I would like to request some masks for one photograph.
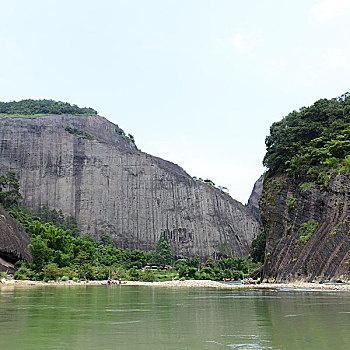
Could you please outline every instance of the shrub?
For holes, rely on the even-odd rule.
[[[236,270],[232,271],[232,277],[230,277],[234,280],[239,280],[243,279],[244,275],[242,271],[239,271]]]
[[[55,263],[51,263],[47,265],[43,268],[43,270],[44,278],[50,280],[55,280],[57,281],[60,276],[61,278],[61,271]]]
[[[140,271],[135,268],[130,268],[132,269],[128,270],[128,273],[130,281],[139,281],[141,276]]]
[[[300,228],[300,236],[299,241],[304,244],[307,243],[310,238],[314,232],[315,232],[318,225],[318,222],[314,220],[309,220],[309,221],[302,224]]]
[[[153,282],[155,281],[155,277],[154,273],[150,270],[148,269],[146,269],[140,273],[140,280],[146,282]]]
[[[93,140],[96,138],[93,135],[85,131],[75,128],[73,128],[67,125],[64,130],[75,136],[79,138],[90,139],[88,140]]]
[[[178,273],[180,278],[184,277],[185,278],[196,279],[200,276],[199,275],[196,267],[181,266]]]
[[[33,271],[26,267],[27,266],[22,265],[16,272],[14,275],[14,278],[17,280],[30,280],[33,275]]]

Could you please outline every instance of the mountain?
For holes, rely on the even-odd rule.
[[[154,249],[161,235],[167,237],[172,247],[174,255],[178,257],[198,256],[205,258],[223,255],[247,256],[253,238],[257,235],[259,224],[247,208],[220,190],[208,184],[194,180],[178,165],[142,152],[138,150],[131,135],[127,136],[118,126],[98,115],[50,115],[22,118],[15,118],[5,115],[0,120],[0,167],[3,172],[14,171],[19,179],[21,191],[27,205],[34,210],[43,205],[62,210],[64,214],[75,216],[83,233],[90,233],[96,240],[101,234],[108,233],[117,247],[128,248],[135,248],[147,251]]]
[[[263,163],[269,168],[264,178],[263,189],[260,201],[261,215],[266,235],[266,249],[263,273],[264,279],[270,282],[293,281],[317,281],[322,282],[350,280],[350,121],[350,97],[348,93],[330,100],[325,99],[319,100],[309,107],[303,107],[298,111],[294,111],[280,121],[273,124],[266,140],[267,152]]]
[[[259,208],[259,203],[263,187],[263,176],[261,176],[254,184],[250,197],[249,197],[247,205],[250,210],[259,223],[262,228],[263,225],[261,219],[260,209]]]

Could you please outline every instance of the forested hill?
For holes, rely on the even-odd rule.
[[[267,152],[264,159],[264,163],[268,170],[264,178],[263,189],[259,205],[266,235],[266,242],[264,272],[264,279],[270,281],[350,281],[350,174],[350,94],[348,93],[336,98],[319,100],[312,105],[293,112],[271,126],[270,135],[266,139]]]
[[[24,100],[7,102],[0,102],[0,114],[13,115],[23,115],[28,116],[41,114],[66,115],[97,115],[97,111],[91,108],[84,107],[82,108],[76,105],[72,105],[66,102],[56,101],[47,99],[37,100],[29,99]]]
[[[350,171],[350,94],[346,93],[339,97],[331,99],[321,99],[316,102],[310,107],[303,107],[298,111],[294,111],[285,117],[280,121],[273,124],[270,129],[270,135],[266,139],[266,143],[267,151],[264,160],[264,164],[269,170],[267,174],[269,176],[280,173],[302,176],[314,179],[319,178],[325,178],[330,172],[346,170]]]

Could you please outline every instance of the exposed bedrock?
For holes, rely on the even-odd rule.
[[[13,264],[19,260],[24,260],[31,263],[31,255],[28,246],[31,242],[29,237],[20,224],[11,218],[9,214],[6,212],[2,206],[0,206],[0,271],[6,271],[4,272],[14,273],[16,269]]]
[[[262,192],[263,186],[263,181],[264,179],[262,175],[254,184],[253,189],[250,196],[248,200],[248,207],[251,211],[253,215],[258,221],[261,227],[262,225],[260,210],[259,207],[259,203]]]
[[[264,279],[270,281],[317,281],[321,282],[334,281],[350,281],[350,264],[350,180],[348,174],[334,174],[327,186],[320,186],[313,183],[292,180],[282,176],[273,178],[265,179],[260,204],[260,208],[267,238],[264,270]]]
[[[178,166],[170,162],[140,152],[132,142],[118,135],[115,131],[115,125],[100,116],[47,116],[34,119],[11,118],[0,120],[0,164],[2,172],[15,171],[20,181],[21,191],[27,204],[34,209],[44,204],[62,210],[65,215],[75,215],[83,233],[91,233],[96,240],[103,233],[110,234],[117,247],[142,249],[146,251],[154,249],[160,236],[168,237],[175,255],[184,257],[197,255],[203,258],[212,257],[233,250],[236,256],[247,256],[252,239],[257,235],[259,224],[247,208],[219,190],[194,180]],[[67,125],[90,133],[95,136],[94,140],[79,138],[64,130]]]

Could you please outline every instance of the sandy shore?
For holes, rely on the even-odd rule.
[[[293,290],[298,291],[298,290],[321,291],[350,291],[350,285],[338,284],[323,284],[299,282],[295,283],[263,283],[259,285],[252,285],[230,284],[215,281],[201,280],[188,280],[184,281],[174,280],[175,281],[157,282],[143,282],[127,281],[123,282],[123,287],[132,286],[144,286],[170,288],[205,288],[228,289],[236,289],[234,290],[242,289],[263,289],[286,290]],[[72,281],[56,282],[52,281],[48,282],[34,281],[2,280],[0,287],[13,286],[23,287],[32,286],[79,286],[102,285],[107,285],[106,281],[91,281],[87,282],[83,281],[79,283]]]

